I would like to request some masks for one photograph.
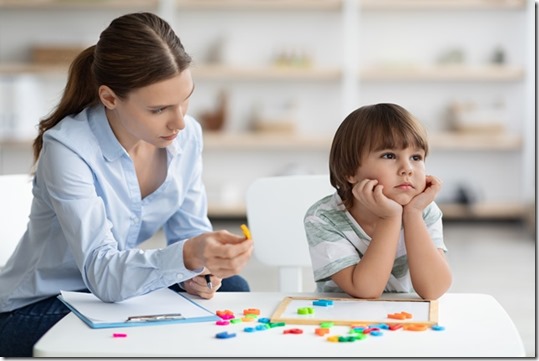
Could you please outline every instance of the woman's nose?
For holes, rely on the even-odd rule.
[[[185,128],[184,113],[180,106],[176,112],[174,112],[173,117],[169,123],[168,128],[175,131],[183,130]]]

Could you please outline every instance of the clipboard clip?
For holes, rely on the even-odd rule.
[[[151,322],[155,321],[174,320],[185,319],[185,317],[183,317],[181,313],[172,313],[170,314],[162,314],[148,315],[130,316],[128,317],[127,322]]]

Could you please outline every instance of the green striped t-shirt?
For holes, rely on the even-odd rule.
[[[318,292],[343,292],[336,283],[331,280],[332,275],[347,267],[358,264],[370,243],[371,239],[345,208],[338,194],[336,192],[323,198],[310,207],[305,216],[304,222],[311,258],[314,276]],[[401,228],[396,255],[390,278],[384,292],[414,292],[409,273],[403,230]],[[447,252],[443,239],[442,220],[442,212],[433,201],[423,212],[423,217],[435,246]]]

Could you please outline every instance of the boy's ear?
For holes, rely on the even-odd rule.
[[[115,108],[116,106],[118,101],[118,97],[115,95],[114,91],[107,86],[105,85],[101,85],[98,90],[99,97],[101,101],[106,108],[110,110]]]
[[[356,184],[358,182],[356,177],[355,175],[353,176],[349,176],[347,177],[347,181],[352,184]]]

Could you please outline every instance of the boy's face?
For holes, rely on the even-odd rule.
[[[409,203],[411,199],[424,190],[426,186],[425,155],[424,150],[412,147],[401,149],[386,149],[373,151],[366,154],[363,158],[360,166],[357,170],[355,176],[348,178],[351,183],[361,182],[364,179],[377,179],[379,185],[383,185],[383,194],[387,197],[404,206]]]

